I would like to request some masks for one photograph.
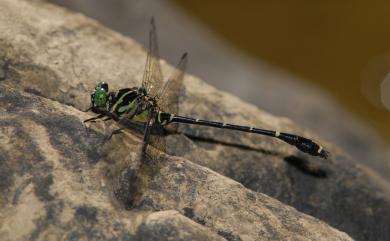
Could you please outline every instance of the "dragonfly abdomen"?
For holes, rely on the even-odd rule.
[[[159,112],[157,118],[158,116],[158,123],[162,125],[167,125],[170,123],[179,123],[200,125],[218,128],[234,130],[268,136],[277,138],[289,144],[294,146],[301,151],[309,154],[315,156],[319,156],[324,158],[328,158],[328,154],[322,147],[311,140],[303,137],[278,131],[268,130],[247,126],[236,125],[213,121],[197,119],[189,117],[181,116],[176,115],[164,112]]]
[[[275,131],[273,131],[265,130],[247,126],[236,125],[213,121],[199,119],[195,119],[195,118],[176,115],[164,112],[159,112],[158,117],[158,122],[162,125],[167,125],[170,123],[176,123],[193,124],[206,126],[218,128],[228,129],[241,131],[248,132],[265,135],[270,136],[275,136],[279,133]]]

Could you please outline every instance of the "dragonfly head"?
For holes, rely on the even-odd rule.
[[[99,82],[96,86],[94,90],[91,95],[91,99],[92,105],[94,108],[99,108],[106,107],[109,95],[108,93],[109,87],[108,89],[108,84],[105,82]]]

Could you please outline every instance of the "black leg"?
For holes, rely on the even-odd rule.
[[[110,140],[112,137],[114,135],[124,133],[122,132],[123,128],[118,128],[120,129],[117,129],[112,132],[111,133],[105,140],[106,141]]]
[[[99,119],[105,116],[105,114],[99,114],[99,115],[92,118],[90,118],[86,120],[83,121],[84,123],[96,120],[97,119]]]
[[[94,120],[104,117],[104,114],[101,114],[92,118],[90,118],[86,120],[83,121],[83,123],[89,122],[93,122],[93,123],[97,122]],[[87,125],[84,125],[87,133],[89,133],[89,127],[88,129]]]

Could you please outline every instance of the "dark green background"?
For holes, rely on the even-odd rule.
[[[344,0],[332,1],[289,0],[279,1],[235,1],[225,0],[205,1],[175,0],[176,3],[192,15],[204,22],[214,30],[239,48],[254,56],[286,69],[326,89],[352,112],[361,117],[377,130],[382,137],[390,144],[390,113],[380,104],[379,85],[390,69],[390,1],[366,1],[360,0],[348,1]],[[371,97],[371,102],[363,93],[362,89]],[[365,82],[364,88],[361,81]]]

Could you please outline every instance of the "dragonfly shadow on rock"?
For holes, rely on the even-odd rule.
[[[143,194],[146,190],[150,188],[150,183],[159,172],[160,168],[160,164],[162,156],[156,159],[157,154],[153,154],[151,153],[157,150],[151,151],[150,148],[141,156],[140,156],[138,160],[139,164],[137,167],[128,167],[123,170],[120,175],[114,178],[114,184],[113,188],[115,198],[119,201],[122,206],[127,210],[135,208],[139,208],[146,204],[144,203],[151,201],[143,198]],[[157,207],[154,209],[158,209]]]
[[[144,152],[140,151],[142,147],[142,141],[137,137],[129,133],[126,133],[122,135],[117,135],[108,142],[105,143],[101,151],[105,154],[104,159],[104,164],[101,169],[103,175],[108,182],[108,186],[112,191],[113,202],[120,207],[128,210],[136,208],[144,202],[143,198],[143,194],[149,187],[150,182],[160,170],[160,163],[164,160],[165,156],[157,149],[151,146]]]
[[[317,178],[327,178],[329,175],[328,171],[319,165],[314,163],[302,155],[291,155],[284,158],[285,161],[303,173]]]
[[[223,141],[221,140],[217,140],[210,138],[195,136],[187,134],[184,135],[193,141],[213,144],[217,144],[237,148],[244,150],[258,152],[267,155],[276,157],[283,158],[285,162],[292,166],[304,174],[312,176],[318,178],[327,178],[329,175],[328,171],[319,165],[315,163],[313,159],[307,157],[303,154],[291,155],[284,157],[283,153],[278,152],[274,151],[257,148],[242,144]]]
[[[259,152],[266,155],[277,156],[281,157],[284,155],[281,153],[276,151],[268,150],[260,148],[253,147],[243,144],[236,143],[219,140],[215,140],[215,139],[187,134],[182,134],[184,135],[188,138],[192,140],[192,141],[199,142],[214,144],[219,144],[224,146],[233,147],[244,150]]]
[[[0,81],[6,80],[8,76],[9,68],[10,64],[11,64],[9,60],[4,59],[0,59]]]

